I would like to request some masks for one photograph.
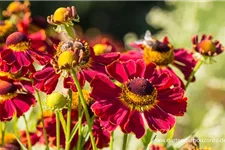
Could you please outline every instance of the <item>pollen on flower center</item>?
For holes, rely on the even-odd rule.
[[[62,52],[59,56],[58,61],[59,69],[63,69],[73,67],[76,63],[77,58],[74,52],[72,51],[66,51]]]
[[[16,96],[17,95],[16,92],[17,88],[14,84],[7,81],[1,80],[0,81],[0,103],[5,101],[6,100],[10,99]]]
[[[124,104],[131,109],[137,110],[140,111],[149,110],[154,104],[156,100],[157,95],[157,91],[151,83],[147,80],[143,78],[137,78],[128,82],[123,86],[121,96],[122,103]]]
[[[19,32],[15,32],[11,34],[7,37],[6,42],[6,46],[16,52],[25,51],[29,49],[30,47],[30,42],[26,35],[23,33]]]
[[[204,40],[199,43],[199,47],[202,53],[209,53],[207,52],[215,53],[216,51],[216,47],[214,43],[210,40]]]
[[[174,57],[173,47],[169,44],[164,43],[157,40],[152,42],[146,46],[144,46],[144,54],[143,58],[146,64],[150,63],[151,62],[155,63],[157,65],[162,66],[170,64],[173,61]]]
[[[78,95],[79,97],[78,92],[73,92],[72,95],[72,109],[78,109],[78,101],[79,103],[78,98],[79,98]],[[92,98],[91,100],[91,96],[90,98],[88,91],[84,90],[82,90],[83,94],[84,97],[86,102],[87,106],[89,106],[94,102]]]
[[[65,21],[65,16],[68,16],[70,12],[69,12],[67,8],[63,7],[58,8],[56,11],[55,10],[53,17],[54,15],[53,20],[56,22],[60,22],[61,23]]]

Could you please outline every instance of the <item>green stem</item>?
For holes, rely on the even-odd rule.
[[[110,150],[113,150],[113,146],[114,138],[114,132],[112,130],[110,137]]]
[[[73,91],[69,90],[69,94],[70,100],[68,105],[67,114],[67,127],[66,132],[67,130],[66,135],[66,143],[65,150],[70,150],[70,140],[69,142],[70,138],[70,134],[71,122],[71,112],[72,98],[72,92]]]
[[[46,150],[49,150],[49,148],[47,134],[44,122],[44,117],[42,104],[39,92],[38,93],[37,89],[35,89],[36,94],[36,98],[39,104],[41,112],[41,119],[42,125],[44,136],[45,141],[46,145]]]
[[[28,144],[28,150],[32,150],[32,147],[30,135],[28,127],[28,125],[25,115],[23,115],[23,117],[25,124],[26,129],[26,133]]]
[[[57,112],[59,113],[59,118],[63,128],[64,133],[66,136],[66,122],[63,116],[62,111]]]
[[[82,120],[81,116],[82,118],[81,113],[81,106],[80,95],[78,98],[78,121],[79,119],[78,126],[78,138],[77,149],[79,150],[81,146],[82,136]]]
[[[56,140],[57,146],[57,150],[60,150],[60,121],[59,112],[57,111],[55,112],[56,116]]]
[[[1,140],[1,144],[4,148],[4,140],[6,127],[6,123],[4,122],[2,122],[1,125],[1,135],[2,133],[1,138],[2,142]]]
[[[174,126],[167,134],[167,139],[164,145],[166,147],[171,139],[173,138],[175,130],[176,124],[176,122]]]
[[[127,146],[127,144],[128,134],[124,133],[123,141],[122,150],[126,150]]]
[[[92,125],[90,117],[86,103],[85,99],[83,95],[81,87],[79,83],[79,81],[76,75],[76,71],[73,69],[71,69],[71,74],[75,83],[77,89],[80,97],[81,103],[83,107],[84,111],[88,126],[89,130],[90,136],[91,141],[93,150],[97,150],[97,149],[94,138],[92,131]]]
[[[191,74],[185,86],[186,90],[187,89],[195,74],[200,67],[203,63],[203,60],[199,60]]]

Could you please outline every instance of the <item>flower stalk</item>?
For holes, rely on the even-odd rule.
[[[60,150],[60,122],[59,111],[55,111],[56,117],[56,140],[57,146],[57,150]]]
[[[70,140],[69,142],[70,138],[70,134],[71,122],[71,112],[72,98],[72,92],[73,91],[69,90],[69,97],[70,99],[68,104],[67,115],[67,122],[66,137],[66,145],[65,150],[70,150]]]
[[[122,146],[122,150],[126,150],[127,148],[128,134],[124,133],[123,142]]]
[[[113,146],[114,138],[114,132],[112,131],[110,135],[110,150],[113,150]]]
[[[26,118],[24,114],[23,117],[26,129],[26,133],[28,146],[28,150],[32,150],[32,147],[30,135],[28,125],[27,119]]]
[[[185,86],[186,90],[187,89],[191,81],[193,80],[194,76],[200,67],[203,63],[204,61],[203,60],[199,60],[191,74]]]
[[[43,111],[42,102],[41,101],[39,91],[38,93],[37,89],[35,89],[36,94],[36,98],[39,104],[41,112],[41,119],[42,125],[44,136],[44,137],[46,144],[46,150],[49,150],[48,141],[46,129],[44,123],[44,118]]]
[[[95,143],[94,138],[92,131],[92,124],[88,110],[85,100],[85,99],[83,95],[81,87],[79,83],[79,81],[76,75],[76,71],[74,69],[70,69],[72,70],[70,71],[72,76],[77,89],[79,94],[80,100],[84,110],[85,115],[87,122],[90,135],[90,137],[92,145],[93,150],[97,150]]]
[[[1,145],[4,146],[4,138],[5,134],[6,124],[7,123],[3,122],[1,124]]]

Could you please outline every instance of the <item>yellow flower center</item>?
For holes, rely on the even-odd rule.
[[[151,62],[155,63],[157,65],[162,66],[170,64],[174,59],[174,53],[173,48],[170,44],[166,44],[158,41],[153,41],[155,42],[151,44],[153,45],[144,45],[144,54],[143,58],[146,64],[149,64]]]
[[[0,81],[0,103],[2,103],[7,100],[11,99],[17,96],[16,89],[17,91],[17,88],[14,84],[7,81],[1,80]]]
[[[70,13],[67,8],[63,7],[61,7],[57,9],[54,13],[53,18],[54,22],[62,23],[66,22],[66,19],[68,18],[66,18],[69,14]]]
[[[78,92],[73,92],[72,95],[72,109],[78,109],[78,104],[79,100],[78,102],[79,98]],[[90,98],[88,91],[84,90],[82,90],[83,94],[84,97],[86,102],[87,106],[89,106],[93,103],[93,99]]]
[[[68,68],[68,69],[73,67],[75,66],[77,62],[77,58],[76,54],[72,51],[68,50],[70,51],[65,51],[60,54],[58,59],[58,63],[59,69],[64,69]]]
[[[136,78],[126,83],[122,88],[122,92],[120,96],[121,101],[124,105],[133,110],[142,111],[151,109],[156,102],[157,95],[157,91],[148,80],[141,78]]]
[[[216,47],[214,43],[210,40],[204,40],[199,43],[199,46],[201,53],[205,54],[204,53],[208,54],[206,53],[210,52],[215,53],[216,51]]]

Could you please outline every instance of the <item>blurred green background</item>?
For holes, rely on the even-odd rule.
[[[117,39],[127,44],[132,41],[142,38],[146,30],[150,30],[154,36],[160,39],[164,36],[168,36],[171,43],[177,48],[185,47],[191,51],[192,50],[191,37],[196,34],[211,34],[214,38],[219,40],[225,46],[225,2],[220,1],[196,2],[159,1],[139,2],[70,2],[60,1],[50,2],[40,1],[42,2],[32,1],[31,4],[32,16],[39,15],[46,17],[54,12],[55,9],[62,6],[68,6],[75,5],[81,19],[79,24],[83,29],[85,31],[90,28],[97,28],[102,32],[111,35]],[[213,64],[204,64],[197,73],[195,83],[191,84],[186,93],[188,100],[188,110],[184,117],[177,118],[178,125],[176,127],[175,138],[184,138],[193,133],[201,139],[211,139],[215,138],[220,139],[225,139],[225,108],[225,64],[224,53],[214,58],[217,62]],[[202,142],[201,146],[210,146],[217,150],[225,150],[225,142]],[[142,147],[140,143],[134,142],[135,141],[132,136],[129,147],[134,149]],[[1,8],[6,8],[9,2],[0,2]],[[159,139],[165,135],[158,134],[157,138]],[[116,142],[121,143],[120,139],[116,138]],[[177,70],[178,74],[181,73]]]

